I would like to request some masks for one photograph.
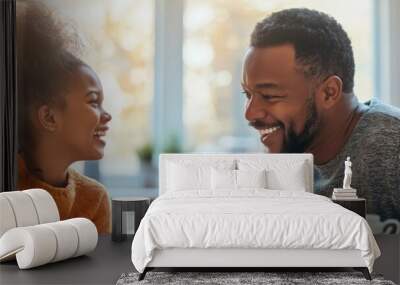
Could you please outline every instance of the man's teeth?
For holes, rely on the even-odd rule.
[[[105,136],[106,134],[106,132],[102,131],[95,131],[94,134],[96,136]]]
[[[260,130],[260,134],[263,135],[270,134],[274,132],[279,129],[280,129],[280,126],[274,126],[276,127],[267,128],[269,129],[264,129]]]

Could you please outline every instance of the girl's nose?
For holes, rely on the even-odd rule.
[[[107,122],[111,121],[112,119],[111,113],[110,115],[108,112],[104,111],[102,115],[103,120]]]

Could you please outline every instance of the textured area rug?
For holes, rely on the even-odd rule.
[[[122,274],[116,285],[151,284],[170,284],[174,285],[193,284],[211,284],[215,285],[220,284],[226,285],[237,284],[265,284],[270,285],[280,284],[284,285],[311,284],[338,285],[357,284],[396,285],[393,282],[384,280],[382,276],[372,275],[373,281],[366,280],[361,272],[148,272],[144,280],[138,281],[139,273],[132,273]]]

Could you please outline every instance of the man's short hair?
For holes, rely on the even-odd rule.
[[[339,23],[332,17],[319,11],[302,8],[296,8],[276,12],[267,17],[257,24],[251,36],[251,41],[250,45],[253,47],[266,47],[289,43],[294,46],[296,59],[297,64],[301,66],[306,76],[310,76],[319,79],[323,79],[331,75],[337,75],[343,81],[343,93],[352,93],[354,84],[354,73],[355,71],[353,53],[350,39]]]

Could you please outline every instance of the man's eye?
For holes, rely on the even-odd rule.
[[[282,97],[273,95],[265,94],[261,94],[262,98],[266,100],[273,101],[275,101],[281,99],[281,98]]]
[[[243,95],[244,93],[248,100],[249,98],[250,100],[251,94],[250,93],[244,90],[241,92]]]
[[[99,105],[100,104],[96,101],[91,101],[88,103],[94,107],[98,107]]]

